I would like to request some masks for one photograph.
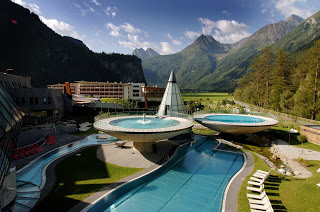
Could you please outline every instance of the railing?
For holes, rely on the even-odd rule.
[[[105,113],[95,117],[94,127],[98,128],[99,129],[108,131],[129,132],[163,132],[179,130],[188,128],[193,126],[193,122],[194,120],[192,116],[186,114],[174,113],[170,113],[170,115],[163,117],[158,117],[159,119],[164,118],[170,117],[175,120],[179,121],[179,124],[177,125],[166,127],[157,128],[149,129],[131,128],[127,128],[116,126],[109,123],[114,120],[121,118],[119,117],[129,116],[133,118],[136,117],[141,117],[142,120],[142,116],[133,115],[129,115],[125,113],[111,114]]]

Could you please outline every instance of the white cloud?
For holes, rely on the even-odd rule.
[[[223,9],[222,14],[224,14],[228,16],[232,15],[231,14],[229,11],[225,10],[224,11]]]
[[[138,28],[135,28],[134,26],[130,24],[125,22],[124,24],[117,26],[113,24],[110,22],[108,23],[107,23],[106,27],[111,30],[109,33],[111,35],[115,37],[116,37],[120,36],[120,32],[121,30],[128,33],[135,34],[139,33],[142,31]]]
[[[275,2],[275,7],[281,14],[287,18],[288,17],[293,14],[306,18],[310,17],[313,13],[313,9],[309,8],[305,8],[305,6],[304,6],[307,1],[308,0],[277,0],[279,1]]]
[[[160,42],[161,46],[161,54],[171,54],[175,52],[175,49],[167,42]]]
[[[98,6],[101,6],[101,4],[96,0],[92,0],[90,1]]]
[[[24,2],[21,0],[12,0],[13,2],[22,6],[29,9],[31,11],[37,14],[41,14],[41,13],[40,9],[38,5],[34,3],[28,3]]]
[[[108,7],[104,10],[105,12],[108,16],[110,16],[115,17],[117,13],[118,10],[117,7],[112,7],[114,8]]]
[[[40,20],[49,27],[53,30],[59,34],[63,36],[70,36],[74,38],[80,39],[81,38],[75,30],[73,26],[69,25],[69,24],[62,21],[58,21],[57,19],[47,19],[42,16],[40,16]]]
[[[181,41],[177,40],[172,40],[173,44],[176,46],[180,46],[182,44]]]
[[[262,9],[261,12],[263,14],[268,10],[266,9]]]
[[[184,33],[186,37],[187,36],[189,39],[194,39],[200,36],[202,34],[198,32],[188,31],[187,31]]]
[[[175,46],[180,46],[182,44],[181,41],[178,40],[173,38],[173,37],[170,33],[166,33],[165,36],[166,38],[170,39]]]
[[[108,26],[106,27],[112,30],[109,32],[110,35],[116,37],[120,36],[120,32],[118,31],[120,31],[120,27],[113,25],[115,24],[109,23],[105,26]]]
[[[212,21],[206,18],[199,18],[199,20],[202,25],[202,33],[205,34],[211,34],[212,30],[214,32],[212,36],[217,40],[223,43],[233,43],[238,41],[243,38],[250,36],[251,34],[247,31],[249,27],[246,24],[242,23],[238,23],[237,21],[233,20],[226,20]]]

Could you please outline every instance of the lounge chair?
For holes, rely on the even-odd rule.
[[[248,199],[249,198],[262,200],[266,195],[266,193],[264,190],[260,195],[252,194],[247,194]]]
[[[30,154],[30,153],[26,151],[24,147],[22,148],[21,149],[22,153],[27,156],[31,155]]]
[[[13,151],[13,157],[15,160],[19,159],[19,158]]]
[[[33,150],[37,152],[41,152],[41,150],[37,149],[33,144],[32,146]]]
[[[320,183],[316,184],[318,187],[319,189],[320,187]]]
[[[122,148],[126,146],[124,145],[128,142],[126,141],[119,141],[114,144],[118,147],[122,147]]]
[[[252,181],[248,181],[248,183],[249,185],[260,186],[264,183],[264,181],[256,182]]]
[[[255,173],[251,176],[264,180],[268,179],[267,178],[267,176],[266,175],[262,175],[259,173]]]
[[[32,154],[34,154],[37,153],[33,151],[30,146],[27,147],[28,151],[29,152]]]
[[[44,150],[44,148],[39,146],[38,142],[36,145],[36,146],[38,149],[43,150]]]
[[[316,170],[317,174],[319,174],[320,172],[320,168]]]
[[[264,205],[269,202],[270,202],[270,201],[267,195],[261,200],[253,199],[248,199],[249,203],[254,204]]]
[[[17,150],[17,155],[22,158],[26,157],[25,156],[25,155],[22,154],[18,148]]]
[[[262,192],[264,188],[264,184],[261,185],[261,186],[257,188],[258,187],[249,187],[248,185],[247,190],[248,190],[261,193]]]
[[[250,208],[251,212],[274,212],[273,208],[272,207],[271,205],[270,207],[265,210],[261,210],[251,209]]]
[[[269,177],[267,176],[269,176],[269,172],[265,173],[264,173],[259,170],[255,172],[255,174],[259,174],[265,176]]]
[[[262,183],[266,180],[253,177],[250,177],[250,180],[253,181],[260,183],[261,181]]]
[[[268,172],[262,170],[258,170],[255,172],[259,172],[264,174],[268,174],[272,171],[271,170]]]
[[[257,209],[263,211],[273,211],[270,201],[267,202],[267,203],[263,205],[255,204],[250,204],[250,208],[255,209]]]

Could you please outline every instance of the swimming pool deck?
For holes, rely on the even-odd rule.
[[[129,141],[126,148],[119,148],[112,144],[101,145],[101,147],[97,153],[98,158],[117,165],[130,167],[145,168],[144,170],[135,174],[122,179],[105,187],[87,198],[78,204],[69,211],[80,211],[110,191],[123,184],[147,173],[159,167],[164,161],[158,161],[168,154],[168,151],[164,152],[163,149],[169,149],[162,146],[157,150],[161,153],[155,157],[155,154],[150,153],[147,155],[143,155],[132,148],[130,148],[131,144]],[[245,167],[233,180],[228,189],[226,199],[226,206],[225,211],[237,211],[237,204],[238,194],[241,185],[246,176],[251,172],[254,164],[253,158],[250,153],[246,153],[247,157],[247,162]],[[53,186],[55,181],[54,168],[59,162],[65,158],[65,156],[56,160],[48,166],[46,173],[47,179],[46,183],[41,192],[41,200],[49,193]],[[79,137],[66,135],[61,137],[60,142],[53,146],[49,146],[44,153],[71,142],[83,139]],[[33,158],[25,158],[17,161],[21,167],[30,162]],[[72,155],[84,150],[82,148],[67,155]],[[173,140],[170,145],[174,147],[175,143]]]

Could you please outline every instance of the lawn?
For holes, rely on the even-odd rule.
[[[211,135],[215,135],[219,132],[209,129],[192,129],[192,130],[195,134],[206,135],[210,136]]]
[[[58,163],[54,170],[56,177],[55,185],[50,192],[40,203],[35,210],[38,211],[67,211],[84,199],[94,193],[98,191],[104,187],[121,179],[143,170],[140,168],[132,168],[122,167],[101,161],[96,156],[97,147],[89,147],[82,151],[80,156],[74,155],[65,159]]]
[[[116,103],[118,99],[119,101],[119,98],[100,98],[100,101],[103,103]]]
[[[210,93],[209,92],[207,93],[182,93],[182,97],[184,101],[188,101],[192,100],[197,101],[203,101],[207,100],[214,101],[222,101],[222,100],[230,98],[233,99],[233,96],[227,93],[218,93],[214,92]]]
[[[280,174],[272,170],[270,177],[265,182],[265,190],[275,211],[316,211],[320,211],[320,205],[319,203],[320,189],[315,185],[320,182],[318,173],[316,175],[316,171],[320,166],[320,161],[309,161],[310,166],[309,170],[313,173],[312,177],[305,179],[301,179],[292,177],[288,177]],[[262,159],[254,154],[252,154],[255,161],[255,164],[253,170],[249,176],[244,180],[240,189],[238,197],[238,211],[242,212],[246,211],[250,211],[249,203],[246,196],[247,190],[246,191],[247,183],[254,172],[259,169],[267,171],[270,169]]]

